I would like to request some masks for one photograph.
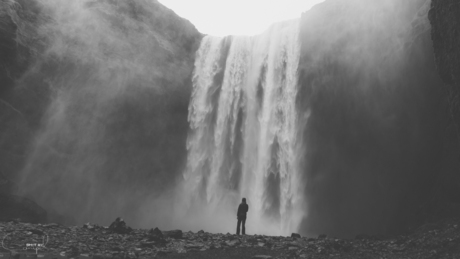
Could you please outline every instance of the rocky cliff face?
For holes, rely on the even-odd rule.
[[[446,124],[442,83],[436,72],[430,38],[430,27],[427,17],[429,1],[370,1],[362,0],[340,1],[328,0],[303,14],[301,24],[301,58],[299,68],[300,97],[297,104],[304,110],[302,135],[306,144],[304,152],[305,160],[306,194],[308,206],[307,217],[301,229],[307,233],[342,235],[352,236],[361,233],[392,233],[402,231],[415,221],[411,215],[427,200],[442,163],[443,140]]]
[[[459,130],[460,122],[460,37],[460,2],[453,0],[432,0],[431,9],[429,13],[429,17],[432,27],[431,37],[432,37],[436,63],[438,71],[445,84],[450,96],[451,112],[452,118],[457,126],[457,131]]]
[[[437,69],[446,87],[446,91],[449,95],[450,113],[452,121],[455,127],[460,141],[460,46],[460,5],[458,1],[450,0],[444,1],[432,0],[431,9],[429,13],[429,17],[432,27],[431,33]]]
[[[9,0],[0,2],[0,83],[2,87],[0,91],[0,171],[9,179],[19,183],[19,193],[32,198],[47,209],[62,208],[56,215],[65,211],[78,220],[87,216],[103,221],[105,215],[128,210],[134,215],[142,198],[149,195],[155,196],[167,189],[181,170],[186,156],[187,119],[194,55],[202,36],[191,23],[179,17],[156,1],[132,0],[91,0],[85,1]],[[88,215],[92,211],[98,215]]]
[[[432,0],[429,14],[429,18],[432,28],[431,35],[436,64],[436,68],[444,84],[443,89],[447,95],[447,99],[449,115],[449,122],[447,130],[447,140],[445,146],[446,159],[443,167],[447,169],[445,174],[441,176],[437,183],[437,188],[432,202],[437,204],[432,209],[435,217],[445,216],[452,217],[458,217],[460,214],[460,174],[457,172],[460,167],[460,63],[460,2],[452,0]]]

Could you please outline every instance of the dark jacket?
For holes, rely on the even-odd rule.
[[[249,208],[247,203],[241,203],[238,208],[237,215],[238,218],[246,218],[246,213],[248,212],[248,208]]]

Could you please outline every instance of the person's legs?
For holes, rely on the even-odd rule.
[[[240,225],[242,221],[239,217],[238,220],[237,225],[237,229],[236,234],[239,235],[240,233]],[[244,229],[243,231],[244,234]],[[244,228],[244,224],[243,227]]]
[[[242,221],[242,234],[245,235],[245,224],[246,218],[243,218]]]

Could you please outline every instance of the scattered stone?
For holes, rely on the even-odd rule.
[[[178,231],[166,231],[162,232],[157,228],[148,230],[136,229],[127,234],[121,235],[113,231],[106,231],[115,228],[105,228],[90,224],[82,227],[67,227],[60,225],[38,225],[23,223],[0,222],[0,233],[16,233],[5,238],[5,244],[8,249],[22,252],[24,243],[43,240],[38,234],[42,232],[50,236],[50,241],[46,246],[47,251],[56,258],[70,257],[83,259],[88,258],[111,259],[142,259],[159,257],[172,253],[198,253],[195,257],[200,258],[199,253],[203,253],[203,257],[209,256],[206,251],[212,249],[230,250],[240,247],[247,249],[264,249],[270,254],[251,258],[269,258],[274,257],[278,259],[301,258],[361,258],[374,258],[374,254],[381,258],[388,258],[397,253],[398,258],[411,258],[411,255],[416,255],[420,258],[460,258],[460,251],[456,249],[460,236],[460,228],[454,228],[454,224],[460,224],[460,219],[449,224],[441,225],[436,229],[421,229],[409,236],[401,236],[383,239],[378,239],[373,237],[366,239],[351,239],[328,238],[313,239],[289,237],[253,236],[243,236],[203,233],[184,233],[181,239],[170,238],[165,236]],[[90,232],[87,228],[91,226],[95,228]]]
[[[200,249],[204,246],[201,244],[186,244],[185,247],[189,249]]]
[[[323,234],[322,234],[318,236],[318,239],[326,239],[327,237],[327,235]]]
[[[89,222],[85,224],[84,223],[83,228],[94,231],[96,228],[100,228],[99,226],[95,225],[91,225],[91,223]]]
[[[57,228],[61,225],[54,223],[49,223],[51,224],[48,224],[42,225],[46,228]]]
[[[29,229],[29,230],[32,234],[41,235],[39,236],[46,234],[42,231],[37,229]]]
[[[236,240],[226,241],[226,244],[231,247],[236,246],[240,244],[240,241],[238,239],[234,239]]]
[[[302,245],[296,242],[291,242],[287,243],[287,246],[290,247],[298,247],[302,246]]]
[[[146,248],[153,248],[155,246],[155,242],[153,241],[149,242],[141,242],[140,245],[141,247]]]
[[[246,242],[252,244],[256,244],[258,242],[257,239],[250,237],[246,239]]]
[[[157,256],[165,256],[170,253],[173,253],[173,251],[169,250],[160,250],[157,252]]]

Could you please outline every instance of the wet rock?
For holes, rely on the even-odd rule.
[[[301,235],[297,233],[292,233],[291,236],[293,238],[301,238]]]
[[[93,259],[105,259],[106,258],[104,254],[96,253],[98,254],[94,254],[93,257]]]
[[[301,247],[302,245],[296,242],[290,242],[285,245],[288,247]]]
[[[164,237],[174,238],[175,239],[182,239],[183,235],[183,232],[180,230],[173,230],[169,231],[163,231],[162,233]]]
[[[48,228],[58,228],[61,226],[59,224],[53,223],[49,223],[51,224],[47,224],[43,225],[43,227]]]
[[[90,230],[96,230],[96,228],[100,228],[99,226],[95,225],[91,225],[91,223],[89,222],[85,224],[84,223],[83,228]]]
[[[182,253],[187,253],[187,250],[185,249],[179,249],[178,248],[177,253],[181,254]]]
[[[318,236],[318,239],[326,239],[327,237],[327,235],[323,234],[322,234]]]
[[[167,243],[167,242],[164,237],[163,233],[157,228],[153,229],[151,229],[148,233],[148,239],[149,241],[153,241],[159,244],[163,245]]]
[[[163,234],[161,230],[160,230],[156,227],[155,229],[151,229],[149,232],[149,234],[151,237],[155,237],[162,238],[163,236]]]
[[[126,225],[126,224],[122,218],[118,217],[109,227],[109,230],[118,234],[127,234],[132,232],[132,229]]]
[[[186,247],[184,248],[193,249],[200,249],[205,245],[201,244],[188,244],[184,246]]]
[[[238,239],[234,239],[236,240],[226,241],[226,244],[231,247],[233,247],[239,245],[241,243]]]
[[[45,234],[44,232],[38,229],[31,229],[27,230],[29,231],[33,234],[40,235],[40,236]]]
[[[161,250],[157,252],[157,256],[162,256],[160,257],[165,256],[166,256],[171,253],[173,253],[173,251],[169,250]]]
[[[156,243],[153,241],[149,241],[151,242],[141,242],[140,245],[142,248],[152,248],[154,247]]]
[[[246,239],[246,242],[250,244],[256,244],[258,242],[257,239],[250,237]]]

